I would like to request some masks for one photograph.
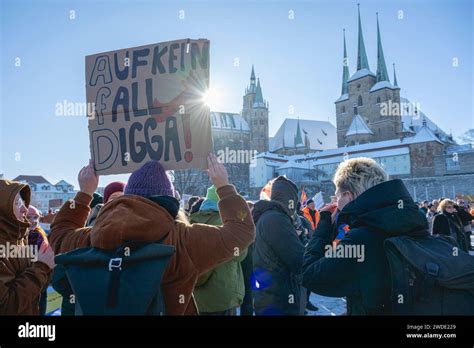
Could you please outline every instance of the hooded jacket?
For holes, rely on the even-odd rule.
[[[254,205],[253,215],[256,225],[257,235],[253,250],[254,272],[253,292],[256,315],[301,315],[301,277],[304,247],[297,234],[295,226],[296,220],[296,204],[298,200],[297,187],[290,181],[283,177],[279,177],[273,182],[271,194],[272,201],[259,201]]]
[[[366,191],[343,208],[338,217],[338,223],[349,225],[349,230],[340,241],[336,248],[342,254],[331,252],[335,226],[332,224],[330,212],[321,212],[321,220],[312,238],[305,251],[303,269],[303,284],[310,290],[323,296],[340,297],[347,296],[348,315],[382,315],[391,313],[390,304],[390,271],[383,245],[384,240],[391,237],[406,235],[411,236],[421,236],[428,235],[428,226],[426,218],[420,214],[408,191],[401,180],[391,180],[375,186]]]
[[[33,262],[28,258],[5,258],[0,251],[0,315],[39,315],[39,298],[42,291],[47,288],[50,278],[51,270],[46,264],[39,262]],[[0,180],[0,245],[6,249],[8,245],[15,245],[19,247],[28,247],[28,234],[29,224],[26,219],[19,221],[14,214],[13,207],[15,196],[19,193],[25,202],[25,206],[29,206],[31,193],[28,185],[6,180]]]
[[[64,204],[51,226],[50,241],[56,253],[62,253],[81,247],[94,247],[106,249],[114,249],[126,241],[157,241],[165,237],[163,243],[175,246],[175,252],[166,268],[161,285],[167,315],[189,315],[198,314],[192,293],[199,275],[234,257],[234,248],[245,249],[255,239],[255,229],[248,206],[243,198],[239,196],[232,185],[226,185],[217,190],[220,199],[219,209],[223,224],[222,226],[199,224],[190,225],[172,217],[168,210],[147,198],[134,195],[124,195],[104,205],[93,227],[84,227],[90,210],[89,205],[92,197],[82,192],[77,193],[72,206],[70,202]]]

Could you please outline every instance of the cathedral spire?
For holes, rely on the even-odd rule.
[[[341,95],[347,94],[348,92],[348,86],[347,82],[349,78],[349,72],[347,55],[346,44],[345,33],[345,29],[343,29],[343,39],[344,51],[343,56],[344,54],[343,61],[343,69],[342,84],[342,88]]]
[[[250,79],[251,85],[255,85],[255,77],[254,66],[252,63],[252,68],[251,75]]]
[[[257,87],[256,90],[256,94],[255,98],[254,103],[263,103],[263,97],[260,82],[258,77]]]
[[[258,77],[255,93],[255,98],[253,103],[253,107],[256,108],[265,108],[266,106],[266,104],[263,98],[263,96],[259,78]]]
[[[364,69],[370,70],[369,67],[366,53],[364,41],[363,37],[361,21],[360,12],[360,4],[357,4],[358,8],[358,46],[357,67],[357,71]]]
[[[389,82],[389,78],[385,62],[382,44],[380,32],[378,16],[378,12],[376,13],[377,21],[377,63],[376,82],[387,81]]]
[[[396,76],[395,63],[393,63],[393,67],[394,79],[394,86],[397,87],[398,87],[397,77]]]

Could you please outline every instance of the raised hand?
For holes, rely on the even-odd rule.
[[[96,173],[93,165],[92,160],[89,160],[89,164],[81,169],[78,175],[78,179],[80,191],[92,196],[96,190],[98,186],[99,177]]]
[[[206,171],[214,185],[217,189],[223,186],[228,185],[228,174],[226,169],[224,165],[218,161],[217,157],[214,154],[210,153],[208,157],[208,168]]]

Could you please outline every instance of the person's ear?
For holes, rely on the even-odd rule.
[[[348,193],[350,201],[352,201],[357,197],[350,191],[348,191]]]

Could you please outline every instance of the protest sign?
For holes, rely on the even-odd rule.
[[[149,160],[158,160],[167,169],[207,168],[207,155],[212,151],[212,139],[209,107],[203,102],[203,95],[209,87],[209,41],[204,39],[196,40],[185,39],[96,54],[86,57],[86,102],[94,104],[93,111],[89,116],[90,149],[95,168],[98,174],[111,174],[130,173]]]
[[[313,198],[313,200],[315,204],[315,208],[319,210],[320,209],[325,205],[322,192],[320,190]]]

